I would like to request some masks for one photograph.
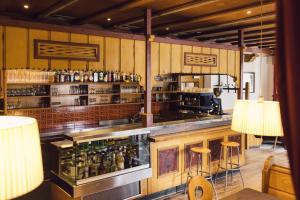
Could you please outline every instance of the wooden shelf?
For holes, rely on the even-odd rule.
[[[52,83],[7,83],[7,85],[50,85],[54,83]]]
[[[7,96],[7,98],[35,98],[48,97],[50,98],[50,95],[42,95],[40,96]]]
[[[171,93],[178,93],[178,91],[152,91],[152,94],[158,94]]]
[[[139,82],[71,82],[55,83],[57,82],[49,83],[39,83],[33,82],[35,83],[7,83],[7,85],[74,85],[72,84],[77,85],[81,85],[98,84],[112,84],[116,85],[125,84],[139,84]]]
[[[145,93],[119,93],[122,95],[140,95]]]
[[[173,81],[161,80],[155,81],[154,79],[155,82],[159,82],[172,83],[177,83],[179,81]]]
[[[51,97],[62,97],[75,96],[88,96],[88,94],[60,94],[58,95],[51,95]]]
[[[100,95],[98,96],[105,95],[120,95],[120,93],[99,93],[97,94],[88,94],[91,96],[97,96]]]

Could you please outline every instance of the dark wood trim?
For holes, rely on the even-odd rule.
[[[174,6],[173,7],[157,11],[152,13],[152,19],[154,19],[160,17],[165,16],[176,13],[180,12],[197,7],[198,7],[218,2],[220,0],[206,0],[204,1],[193,1],[189,2]],[[126,24],[126,25],[130,25],[143,22],[144,19],[143,16],[139,16],[141,17],[137,17],[125,20],[108,26],[108,27],[115,26],[120,26]]]
[[[162,33],[160,34],[162,35],[171,34],[171,33],[175,34],[180,35],[184,34],[184,37],[191,37],[188,35],[194,32],[198,32],[209,31],[214,30],[219,28],[230,27],[234,26],[237,24],[246,23],[261,20],[263,20],[267,18],[274,18],[275,20],[276,14],[275,12],[268,12],[270,13],[265,13],[262,15],[257,15],[249,17],[231,21],[221,24],[207,26],[200,28],[181,29],[174,30]]]
[[[240,49],[240,75],[239,86],[238,95],[238,99],[243,99],[243,78],[244,68],[243,70],[244,66],[244,51],[245,47],[244,40],[244,30],[238,30],[238,45]]]
[[[203,31],[200,33],[196,33],[196,32],[183,36],[180,37],[184,39],[186,38],[190,38],[194,37],[203,36],[210,34],[214,34],[231,31],[238,31],[240,29],[246,30],[247,29],[255,27],[259,27],[261,26],[261,22],[255,22],[253,23],[244,25],[236,26],[232,26],[221,28],[216,29],[207,31]],[[263,24],[266,25],[274,25],[276,23],[275,20],[272,19],[272,20],[263,21]]]
[[[216,54],[212,54],[198,53],[188,52],[184,52],[184,65],[187,66],[200,66],[213,67],[217,67],[217,61],[215,65],[211,65],[207,64],[208,65],[198,64],[191,64],[186,62],[186,55],[190,54],[197,55],[202,55],[215,57],[217,60],[217,56]]]
[[[158,42],[172,44],[178,44],[190,46],[206,47],[209,48],[218,48],[232,50],[238,50],[238,47],[231,45],[226,45],[210,43],[206,43],[197,41],[186,40],[180,39],[167,38],[161,37],[155,37],[155,42]]]
[[[237,32],[233,32],[235,33],[227,33],[215,35],[204,37],[200,37],[200,36],[196,38],[200,41],[204,41],[218,39],[222,40],[231,39],[235,39],[237,41],[238,38],[236,37],[238,36]],[[246,31],[245,29],[245,35],[250,35],[258,33],[262,32],[261,31],[261,29],[259,29],[257,30]],[[274,28],[266,28],[262,29],[263,33],[266,32],[272,31],[276,30],[275,26]],[[260,28],[259,26],[258,28]]]
[[[259,7],[261,7],[261,3],[255,3],[250,5],[249,5],[227,10],[224,10],[219,12],[215,12],[211,14],[194,17],[189,19],[172,22],[163,24],[160,24],[156,26],[154,26],[153,30],[160,30],[166,27],[171,27],[173,28],[189,24],[199,23],[211,20],[211,19],[215,19],[220,18],[237,13],[248,10],[256,9]],[[202,2],[203,5],[207,5],[207,4],[215,2],[215,3],[218,1],[211,1],[207,2],[206,1]],[[269,3],[265,3],[263,6],[273,5],[276,3],[272,2],[267,2]],[[176,33],[176,31],[172,31],[169,33]],[[201,5],[201,1],[200,3],[199,7]]]
[[[30,21],[13,19],[2,16],[0,16],[0,23],[1,25],[12,26],[23,27],[25,28],[38,29],[50,31],[57,31],[62,32],[83,34],[99,36],[106,37],[113,37],[123,39],[144,40],[145,40],[144,36],[139,34],[135,34],[118,32],[109,31],[105,30],[88,28],[76,25],[60,25],[45,23]]]
[[[235,37],[233,38],[221,40],[218,40],[215,42],[220,43],[236,42],[238,41],[238,37]],[[249,40],[254,39],[260,38],[261,34],[259,33],[249,36],[245,36],[245,41]],[[261,35],[264,37],[274,37],[276,33],[275,31],[268,31],[270,32],[266,32]]]
[[[145,41],[145,35],[126,33],[116,32],[104,30],[97,29],[93,29],[79,26],[69,26],[63,25],[49,24],[37,22],[21,20],[12,19],[4,16],[0,16],[0,24],[6,26],[12,26],[28,28],[34,29],[38,29],[50,31],[68,32],[74,33],[92,35],[104,37],[113,37],[123,39],[128,39]],[[159,37],[155,37],[155,42],[159,42],[171,44],[175,44],[193,46],[212,48],[216,48],[232,50],[239,50],[237,46],[221,44],[207,43],[196,41],[169,38]],[[251,48],[248,48],[247,52],[252,52]]]
[[[48,7],[47,9],[41,12],[38,16],[38,18],[46,18],[55,13],[59,12],[59,11],[64,9],[79,1],[80,0],[63,0],[61,1],[60,1],[52,6]]]
[[[89,61],[93,61],[97,62],[100,61],[100,45],[94,44],[77,43],[73,42],[52,41],[46,40],[34,39],[34,58],[37,59],[53,59],[70,60],[74,60]],[[87,47],[92,47],[97,49],[96,59],[79,58],[69,57],[49,56],[42,56],[38,54],[38,47],[39,43],[55,44],[59,44],[72,46]]]
[[[143,124],[146,127],[152,126],[153,124],[152,106],[151,101],[152,101],[151,84],[152,79],[151,74],[151,41],[150,41],[152,30],[152,19],[151,15],[152,15],[151,9],[146,9],[144,15],[145,19],[144,20],[144,33],[146,41],[145,44],[145,50],[146,54],[145,59],[146,66],[145,70],[146,78],[146,88],[144,98],[144,105],[145,111],[144,115]]]
[[[126,1],[122,3],[118,4],[103,10],[100,10],[92,14],[77,20],[75,20],[77,24],[85,24],[97,18],[103,18],[113,13],[120,12],[136,8],[146,4],[149,3],[153,2],[155,0],[136,0],[132,1]]]

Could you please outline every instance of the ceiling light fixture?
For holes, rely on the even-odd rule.
[[[23,5],[24,9],[29,9],[29,5],[27,4],[25,4]]]
[[[111,21],[111,18],[108,18],[105,20],[110,21]]]
[[[165,30],[169,31],[171,29],[168,27],[166,27]]]

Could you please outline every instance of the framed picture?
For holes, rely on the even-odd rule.
[[[246,82],[249,82],[249,87],[250,93],[254,93],[255,91],[255,73],[253,72],[244,72],[243,75],[243,88],[247,87],[246,86]]]

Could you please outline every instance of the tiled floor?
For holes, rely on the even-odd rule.
[[[263,168],[264,162],[267,157],[271,155],[277,155],[283,162],[287,162],[286,157],[286,150],[278,146],[274,152],[271,145],[264,145],[260,148],[254,148],[246,151],[246,164],[241,167],[242,174],[244,179],[245,187],[251,188],[256,190],[261,191],[261,172]],[[233,193],[239,192],[242,188],[242,183],[240,177],[237,172],[233,177],[233,181],[231,184],[229,178],[229,184],[226,191],[224,191],[224,178],[217,180],[216,186],[219,199],[221,199]],[[187,200],[187,195],[181,194],[176,194],[171,196],[160,198],[166,200]]]

